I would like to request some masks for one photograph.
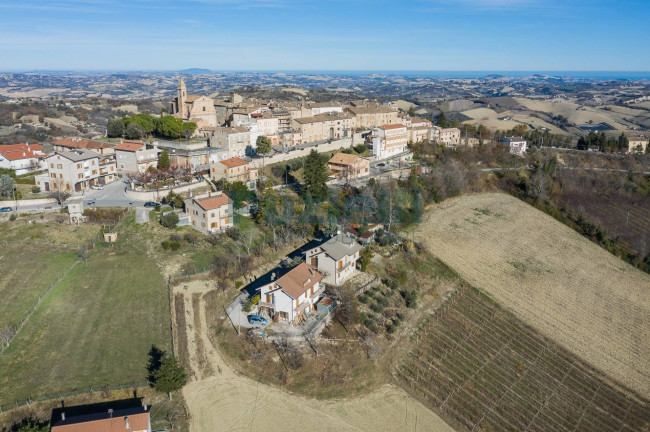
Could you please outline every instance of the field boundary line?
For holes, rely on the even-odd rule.
[[[10,345],[14,338],[18,335],[20,331],[28,320],[38,308],[43,300],[49,293],[52,289],[58,285],[59,283],[70,271],[79,261],[79,258],[77,257],[74,262],[63,271],[54,282],[41,293],[36,301],[32,306],[23,316],[20,323],[13,334],[8,340],[4,342],[2,347],[0,347],[0,354],[4,353],[4,352]]]

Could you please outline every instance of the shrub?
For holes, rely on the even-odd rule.
[[[242,287],[243,286],[243,282],[241,280],[237,280],[236,282],[235,280],[235,288],[238,289]]]
[[[17,218],[16,214],[14,213],[13,212],[9,218],[10,221],[15,221]]]
[[[359,296],[359,301],[364,304],[366,304],[368,303],[370,299],[368,295],[362,294],[363,295]]]
[[[177,234],[173,234],[171,235],[170,236],[170,241],[179,242],[181,241],[181,236]]]
[[[404,299],[407,307],[410,308],[415,308],[417,305],[417,294],[415,291],[411,290],[402,290],[400,293]]]
[[[403,321],[404,317],[404,314],[400,312],[396,313],[396,319],[400,321]]]
[[[178,213],[177,215],[175,212],[167,212],[161,217],[160,222],[164,227],[171,229],[176,228],[177,225],[179,221]]]
[[[161,246],[162,246],[164,250],[169,250],[170,247],[169,243],[171,243],[167,240],[161,242]]]
[[[392,290],[397,290],[399,286],[399,282],[395,279],[389,279],[384,281],[385,285],[386,285]]]
[[[182,245],[180,241],[171,241],[170,240],[169,245],[170,250],[175,251],[179,250],[180,249]]]
[[[371,310],[377,313],[381,313],[384,311],[384,307],[382,304],[378,303],[375,303],[370,306],[370,308]]]
[[[387,325],[386,328],[387,333],[391,334],[395,333],[397,327],[392,323],[391,323]]]
[[[377,298],[376,302],[383,307],[387,307],[390,303],[390,302],[387,298],[382,296]]]
[[[39,194],[41,190],[40,187],[36,186],[33,186],[31,189],[32,193],[37,194],[38,192]]]

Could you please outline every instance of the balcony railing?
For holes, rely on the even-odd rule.
[[[300,312],[309,306],[309,303],[307,302],[302,302],[301,304],[294,309],[294,312],[298,313]]]
[[[310,297],[313,299],[319,297],[325,290],[325,286],[323,286],[320,288],[312,294],[311,295]]]
[[[258,304],[259,307],[264,307],[268,308],[275,309],[275,307],[274,303],[262,301],[259,301]]]

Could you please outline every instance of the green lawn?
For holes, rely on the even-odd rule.
[[[93,387],[140,382],[146,379],[147,354],[152,344],[170,350],[169,308],[166,282],[154,260],[135,238],[129,239],[127,233],[114,248],[97,247],[93,252],[86,266],[82,261],[50,293],[7,350],[0,357],[0,405],[32,397]]]
[[[55,281],[69,265],[73,263],[76,257],[76,252],[59,248],[11,244],[1,245],[0,254],[0,293],[0,330],[7,325],[16,327],[24,315],[34,304],[43,291]]]

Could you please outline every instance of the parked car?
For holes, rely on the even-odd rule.
[[[145,202],[144,207],[156,207],[160,205],[159,203],[151,201],[147,201],[149,202]]]
[[[254,324],[262,325],[266,325],[268,324],[268,320],[262,316],[253,314],[248,316],[249,323]]]
[[[104,188],[104,186],[99,184],[98,184],[91,186],[91,189],[96,190],[103,190]]]
[[[375,166],[379,167],[383,167],[387,164],[383,163],[379,163]]]
[[[10,207],[4,207],[0,208],[0,213],[12,212],[12,208]]]

